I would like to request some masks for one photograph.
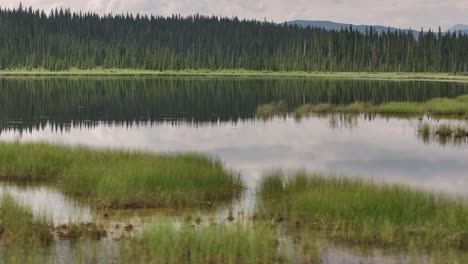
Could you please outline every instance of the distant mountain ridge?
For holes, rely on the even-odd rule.
[[[295,20],[286,22],[287,24],[296,25],[304,27],[309,27],[307,26],[321,28],[328,30],[340,30],[345,28],[349,28],[351,24],[355,30],[356,28],[360,32],[364,32],[372,27],[374,29],[379,33],[386,32],[389,30],[393,32],[399,30],[398,28],[379,25],[356,25],[352,24],[340,23],[330,21],[314,20]],[[403,31],[410,31],[417,35],[419,32],[414,30],[406,29],[400,29]]]
[[[309,27],[307,26],[321,28],[328,30],[340,30],[345,28],[349,28],[351,24],[355,30],[356,28],[360,32],[364,32],[372,27],[374,29],[379,33],[386,32],[389,30],[393,32],[400,30],[399,28],[385,26],[379,25],[356,25],[352,24],[340,23],[330,21],[320,20],[292,20],[285,23],[292,25],[296,25],[304,27]],[[448,31],[452,32],[456,32],[460,31],[464,33],[468,34],[468,25],[459,24],[450,28]],[[403,31],[411,31],[414,36],[418,36],[420,32],[415,30],[409,29],[401,29]]]
[[[456,32],[460,31],[466,34],[468,34],[468,25],[460,24],[458,24],[454,26],[449,29],[450,32]]]

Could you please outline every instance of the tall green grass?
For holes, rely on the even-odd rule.
[[[334,177],[318,174],[299,173],[293,177],[287,177],[279,172],[266,176],[260,186],[260,197],[259,208],[268,214],[287,216],[301,221],[305,220],[312,226],[332,237],[352,241],[407,245],[414,242],[421,243],[426,246],[431,245],[468,248],[468,203],[463,200],[401,186],[378,184],[365,180]]]
[[[137,152],[115,151],[100,151],[81,147],[75,148],[42,144],[0,143],[0,178],[14,180],[61,181],[57,186],[68,193],[88,199],[100,206],[118,208],[193,206],[205,205],[216,201],[232,199],[242,187],[239,177],[224,169],[220,162],[195,154],[166,155]]]
[[[122,258],[128,263],[291,263],[286,258],[288,257],[279,251],[279,247],[278,237],[273,229],[269,228],[264,225],[258,225],[253,228],[245,225],[238,225],[228,226],[224,225],[214,226],[201,226],[193,227],[187,224],[182,224],[181,228],[176,228],[173,223],[160,223],[153,224],[144,230],[141,237],[136,237],[128,241],[124,241],[121,248]]]

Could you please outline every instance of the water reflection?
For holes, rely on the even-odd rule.
[[[468,84],[440,82],[406,81],[331,80],[327,79],[261,79],[224,78],[218,79],[208,78],[161,78],[127,77],[123,78],[16,78],[0,79],[0,131],[7,131],[11,130],[29,132],[47,127],[59,131],[67,131],[83,127],[92,128],[104,122],[123,126],[134,125],[158,124],[170,122],[174,125],[188,122],[193,124],[227,122],[243,122],[254,117],[258,105],[282,100],[291,110],[303,104],[329,103],[334,104],[349,104],[357,101],[377,104],[390,101],[424,101],[436,97],[453,97],[468,93]]]
[[[2,183],[0,186],[0,198],[4,195],[9,195],[11,196],[22,205],[32,210],[33,215],[39,218],[43,217],[51,221],[54,225],[65,224],[72,222],[90,222],[93,218],[92,212],[90,207],[79,203],[71,199],[53,188],[44,186],[20,186],[6,183]]]
[[[4,140],[43,141],[73,145],[83,144],[103,148],[115,148],[138,149],[159,152],[177,152],[181,151],[200,152],[221,158],[228,167],[241,172],[248,184],[254,188],[258,180],[265,171],[276,169],[292,172],[301,169],[353,176],[370,177],[376,180],[404,183],[433,190],[440,190],[467,195],[468,179],[468,153],[465,146],[454,148],[441,147],[436,144],[425,144],[415,135],[420,120],[391,118],[377,118],[370,119],[364,116],[355,116],[352,123],[358,123],[350,129],[335,129],[327,118],[319,117],[309,117],[298,121],[292,117],[282,118],[275,118],[269,121],[249,121],[234,123],[199,124],[195,126],[191,123],[179,123],[176,127],[171,123],[162,123],[156,126],[147,125],[123,126],[111,126],[106,123],[97,125],[91,129],[71,129],[66,133],[59,134],[47,127],[43,130],[35,130],[30,133],[21,135],[16,132],[3,133],[0,138]]]

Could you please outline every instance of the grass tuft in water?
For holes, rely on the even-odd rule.
[[[285,101],[277,101],[279,102],[274,102],[267,104],[263,104],[258,106],[256,112],[258,117],[265,119],[272,118],[270,117],[277,116],[286,115],[288,112],[288,107]]]
[[[448,137],[452,135],[453,133],[453,131],[450,125],[444,124],[440,124],[434,133],[441,137]]]
[[[288,177],[278,172],[266,176],[260,186],[260,194],[259,210],[263,210],[267,215],[280,215],[306,222],[313,228],[324,233],[331,238],[356,242],[406,246],[415,243],[423,246],[468,248],[468,204],[463,200],[413,189],[406,186],[377,184],[370,181],[347,178],[341,178],[318,174],[299,173],[293,177]]]
[[[445,145],[449,143],[453,143],[454,145],[458,145],[465,144],[468,140],[468,127],[461,124],[456,125],[450,124],[441,124],[432,126],[428,123],[423,123],[418,125],[418,135],[424,142],[428,143],[432,138],[438,142],[442,145]]]
[[[0,143],[0,178],[18,180],[60,181],[58,187],[70,194],[86,198],[102,207],[125,208],[154,207],[200,206],[210,204],[216,201],[229,200],[239,193],[241,185],[239,177],[224,169],[220,162],[195,154],[187,154],[167,155],[138,152],[114,151],[99,151],[82,147],[74,148],[42,144]]]
[[[31,211],[18,204],[11,196],[6,195],[1,198],[0,207],[0,239],[6,246],[13,245],[20,245],[24,246],[31,245],[47,245],[53,242],[53,236],[50,229],[50,223],[44,219],[35,219],[33,216]]]
[[[54,237],[51,228],[51,223],[45,219],[34,218],[31,210],[20,205],[10,195],[6,194],[0,198],[0,263],[47,263],[43,257],[44,252],[51,248],[50,246],[54,241]]]
[[[271,263],[277,261],[279,257],[277,251],[278,242],[275,233],[269,228],[262,226],[257,226],[253,229],[244,225],[224,226],[226,225],[205,227],[201,226],[195,227],[185,224],[178,228],[171,223],[154,223],[144,230],[142,236],[134,238],[128,243],[123,243],[121,252],[125,257],[127,262],[136,263],[251,263]]]
[[[429,136],[431,133],[431,127],[429,123],[422,123],[424,124],[420,124],[418,128],[418,133],[422,134],[420,135]]]

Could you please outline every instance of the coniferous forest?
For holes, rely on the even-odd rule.
[[[409,31],[388,32],[380,34],[371,28],[365,33],[361,33],[351,27],[336,31],[328,31],[317,28],[303,28],[299,26],[230,18],[197,15],[185,17],[174,15],[170,17],[125,14],[117,15],[100,15],[92,13],[74,13],[66,9],[55,9],[49,13],[21,7],[13,9],[0,9],[0,69],[42,69],[53,70],[107,68],[125,68],[159,70],[206,69],[238,69],[284,71],[368,71],[437,72],[468,72],[468,36],[460,33],[422,32],[416,37]]]

